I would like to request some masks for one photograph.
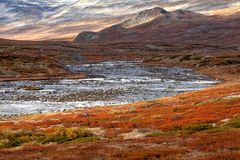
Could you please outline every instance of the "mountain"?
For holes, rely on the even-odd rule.
[[[165,9],[158,7],[156,7],[152,9],[148,9],[140,12],[133,17],[123,22],[105,29],[99,32],[83,32],[78,35],[75,39],[74,41],[77,42],[83,42],[96,41],[100,40],[101,42],[104,41],[113,41],[117,40],[126,39],[126,41],[132,41],[131,37],[135,38],[145,33],[155,32],[160,29],[159,27],[160,25],[169,26],[180,23],[186,23],[186,21],[191,21],[196,19],[205,18],[205,16],[189,11],[179,10],[170,12],[165,10]],[[142,41],[146,36],[143,36],[145,37],[141,37]]]
[[[85,30],[93,31],[97,31],[126,20],[134,14],[144,10],[156,7],[163,7],[170,11],[180,9],[197,12],[198,13],[211,14],[228,14],[240,11],[240,5],[239,0],[215,0],[204,0],[206,1],[198,0],[150,0],[146,1],[142,0],[97,0],[0,0],[0,38],[16,39],[21,40],[35,40],[58,39],[71,39],[79,33]],[[131,23],[140,25],[142,22],[136,19],[136,21],[126,22],[126,26],[132,27]],[[153,17],[149,16],[148,21],[155,17],[153,13]]]
[[[132,42],[153,41],[171,43],[189,43],[187,42],[196,43],[222,43],[237,44],[240,39],[240,32],[238,28],[240,27],[240,21],[239,14],[237,14],[225,17],[215,16],[208,16],[190,11],[181,10],[171,11],[167,11],[162,8],[157,7],[157,8],[150,9],[140,12],[136,16],[116,25],[105,29],[99,32],[85,32],[81,33],[75,38],[74,42],[92,42],[103,43],[126,42]]]
[[[172,16],[167,11],[161,8],[157,8],[156,6],[156,8],[145,10],[141,12],[138,13],[137,16],[134,17],[125,21],[122,23],[122,27],[127,28],[133,27],[138,25],[146,23],[156,18],[156,17],[163,16]]]

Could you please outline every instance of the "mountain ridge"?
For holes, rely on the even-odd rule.
[[[208,16],[190,11],[181,10],[171,11],[167,11],[161,8],[153,8],[152,10],[148,10],[141,12],[134,17],[122,23],[120,23],[104,29],[98,32],[85,32],[81,33],[75,38],[74,42],[81,43],[100,43],[129,42],[152,41],[162,41],[168,43],[180,43],[184,42],[199,43],[205,43],[208,41],[212,43],[230,43],[238,44],[237,41],[240,40],[240,31],[236,29],[240,26],[240,18],[238,15],[234,15],[226,17],[214,16]],[[231,39],[234,35],[235,39]]]
[[[123,22],[104,29],[98,32],[85,31],[80,33],[75,39],[74,42],[86,42],[94,40],[103,38],[106,36],[114,35],[116,33],[120,33],[127,32],[123,34],[125,35],[129,34],[130,35],[134,33],[134,28],[137,28],[145,26],[148,24],[154,23],[156,21],[164,21],[164,23],[171,23],[183,20],[195,18],[205,18],[205,16],[200,14],[189,11],[182,10],[178,10],[170,12],[160,7],[153,7],[155,8],[145,10],[140,12],[133,17]]]

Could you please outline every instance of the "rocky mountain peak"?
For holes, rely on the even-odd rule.
[[[143,18],[146,17],[151,17],[158,16],[162,14],[166,14],[169,12],[164,9],[160,7],[156,7],[154,8],[145,10],[138,13],[138,16],[142,16]]]
[[[141,12],[140,12],[134,17],[130,19],[125,21],[122,23],[122,27],[126,28],[130,28],[136,26],[149,22],[158,17],[163,16],[169,16],[171,13],[167,11],[162,8],[158,7],[156,7],[154,8],[145,10]]]

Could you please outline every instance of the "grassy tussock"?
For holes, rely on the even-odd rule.
[[[174,130],[154,132],[148,135],[148,137],[162,137],[171,136],[182,135],[186,135],[200,132],[203,133],[212,133],[225,132],[233,130],[238,130],[240,127],[240,118],[239,116],[237,117],[232,119],[228,122],[224,124],[216,124],[214,125],[210,123],[204,123],[192,124],[185,127],[179,128],[178,130]]]
[[[37,132],[25,130],[20,130],[16,131],[12,130],[1,130],[0,133],[0,147],[2,148],[6,148],[19,146],[23,144],[27,144],[32,143],[40,144],[57,143],[57,144],[64,143],[68,143],[66,144],[73,143],[88,142],[93,141],[99,139],[92,134],[92,133],[87,130],[83,128],[68,128],[58,127],[60,128],[56,128],[51,132],[50,133],[44,132]]]
[[[236,117],[231,120],[230,121],[227,125],[234,128],[240,128],[240,116]]]

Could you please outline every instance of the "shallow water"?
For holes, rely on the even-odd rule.
[[[23,114],[40,113],[53,112],[79,108],[80,107],[90,107],[108,105],[113,105],[130,103],[144,100],[148,100],[161,97],[174,95],[180,93],[202,89],[213,85],[219,83],[207,76],[195,73],[189,69],[179,68],[175,67],[171,68],[154,66],[144,66],[139,62],[126,62],[121,61],[117,62],[106,62],[93,64],[71,65],[67,67],[76,72],[85,72],[90,76],[86,79],[70,80],[70,79],[50,81],[28,81],[6,82],[0,82],[0,115],[8,115]],[[26,86],[40,87],[40,90],[30,91],[22,89]]]

